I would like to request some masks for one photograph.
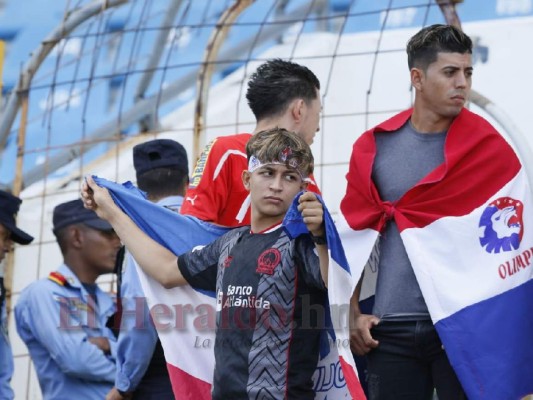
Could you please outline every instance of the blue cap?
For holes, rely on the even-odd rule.
[[[134,167],[138,175],[153,169],[165,167],[179,169],[188,174],[188,159],[186,150],[181,144],[173,140],[167,139],[156,139],[136,145],[133,149],[133,155]]]
[[[15,219],[22,201],[21,199],[5,191],[0,190],[0,222],[6,229],[10,231],[11,239],[15,242],[21,244],[29,244],[34,238],[25,232],[16,227]]]
[[[78,199],[56,205],[54,209],[53,214],[53,231],[55,235],[59,230],[70,225],[81,223],[90,227],[91,228],[102,231],[109,231],[114,229],[107,221],[99,218],[95,212],[84,207],[82,200]]]

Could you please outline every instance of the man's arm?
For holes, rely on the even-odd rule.
[[[109,222],[126,247],[131,253],[141,268],[149,275],[166,288],[170,288],[187,284],[187,282],[182,275],[177,266],[177,256],[145,234],[114,202],[107,189],[99,187],[94,181],[91,176],[82,184],[81,196],[85,207],[95,211],[99,217]]]
[[[158,338],[157,333],[151,319],[148,307],[134,261],[131,254],[127,254],[125,267],[122,278],[121,293],[123,312],[121,323],[121,330],[118,339],[116,359],[117,371],[115,382],[115,387],[122,392],[130,392],[136,389],[147,370],[154,352]]]
[[[379,323],[379,318],[373,315],[362,314],[359,305],[359,300],[363,278],[362,275],[355,289],[350,301],[350,342],[352,351],[358,356],[362,356],[366,354],[371,350],[379,345],[378,341],[372,338],[370,331],[371,328]]]
[[[50,357],[66,375],[92,381],[113,382],[115,374],[115,364],[114,360],[106,356],[102,350],[90,342],[87,334],[81,322],[86,316],[77,317],[77,314],[87,312],[73,307],[72,298],[68,295],[62,296],[53,292],[47,285],[31,287],[32,292],[25,295],[17,305],[15,309],[16,324],[18,333],[25,342],[34,338],[46,349]]]
[[[1,328],[0,336],[0,399],[10,400],[14,398],[14,394],[10,384],[14,369],[13,357],[11,347],[7,333],[7,327],[5,303],[3,303],[0,312],[0,330]]]

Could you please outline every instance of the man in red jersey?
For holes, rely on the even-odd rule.
[[[252,135],[258,132],[278,127],[295,132],[310,145],[319,129],[319,121],[321,109],[320,90],[320,82],[313,72],[304,66],[279,59],[272,59],[259,66],[250,79],[246,96],[249,105],[256,118],[256,126],[253,132],[216,138],[206,146],[197,163],[181,209],[182,214],[190,215],[211,223],[228,227],[235,227],[250,224],[250,197],[242,182],[242,171],[247,170],[246,144]],[[313,176],[309,176],[308,190],[320,193]]]

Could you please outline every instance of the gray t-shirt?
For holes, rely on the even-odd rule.
[[[444,147],[446,132],[427,134],[416,132],[409,121],[396,132],[383,132],[375,134],[377,151],[373,166],[372,177],[382,200],[394,202],[398,200],[411,188],[438,166],[444,162]],[[380,240],[380,254],[375,302],[373,314],[383,319],[408,320],[429,319],[429,313],[401,238],[396,224],[393,220],[388,222]]]

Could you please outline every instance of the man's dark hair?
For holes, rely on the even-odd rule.
[[[318,97],[316,91],[320,89],[320,82],[313,72],[306,67],[292,62],[279,59],[272,59],[259,66],[252,75],[248,83],[248,88],[246,96],[249,106],[255,116],[257,121],[283,113],[289,103],[295,99],[302,98],[307,104]]]
[[[54,232],[56,237],[57,242],[60,248],[61,254],[64,255],[66,254],[68,243],[67,232],[69,227],[66,227]]]
[[[417,67],[425,71],[429,65],[437,60],[437,56],[438,52],[467,54],[472,52],[472,42],[470,38],[460,30],[450,25],[435,24],[430,26],[423,28],[410,39],[407,45],[408,64],[409,69]]]
[[[74,224],[66,226],[55,231],[54,232],[55,237],[56,235],[56,240],[60,248],[61,254],[65,256],[69,247],[70,239],[70,230],[74,227],[80,230],[89,229],[81,223],[77,223],[79,224]]]
[[[171,168],[164,167],[160,168],[156,168],[137,175],[137,186],[148,194],[152,198],[160,198],[178,195],[184,195],[186,187],[188,183],[188,172],[178,168]]]

